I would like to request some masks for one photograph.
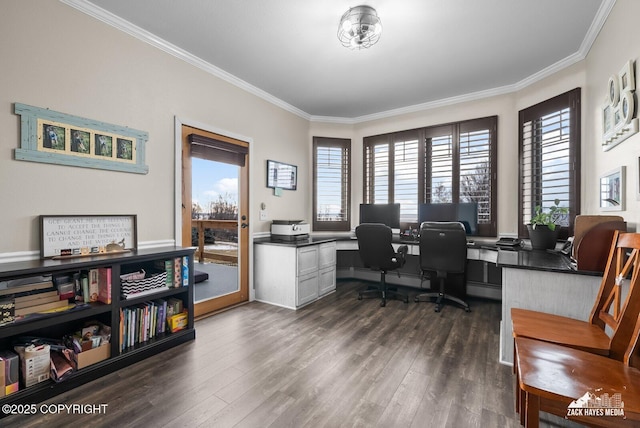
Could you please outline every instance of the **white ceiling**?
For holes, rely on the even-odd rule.
[[[470,99],[514,91],[583,59],[616,0],[368,0],[364,3],[377,9],[383,25],[383,32],[379,42],[368,50],[355,51],[342,47],[336,36],[339,19],[348,8],[360,4],[336,0],[91,0],[61,0],[66,3],[207,70],[272,102],[311,120],[358,121]]]

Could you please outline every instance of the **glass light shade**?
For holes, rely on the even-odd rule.
[[[343,46],[355,49],[369,48],[379,40],[382,30],[382,25],[375,9],[369,6],[362,5],[351,8],[343,14],[339,24],[337,36]]]

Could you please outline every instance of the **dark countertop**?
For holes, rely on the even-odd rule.
[[[498,248],[495,244],[496,238],[470,237],[468,244],[468,249],[477,249],[497,251],[497,267],[524,269],[595,276],[601,276],[603,272],[577,271],[571,261],[569,257],[556,251],[532,250],[527,240],[523,248],[511,249]],[[289,241],[264,237],[254,239],[254,243],[295,247],[301,247],[335,241],[356,241],[355,235],[352,231],[343,233],[310,235],[307,239]],[[398,244],[419,245],[419,240],[406,238],[394,235],[393,242]]]
[[[546,271],[564,273],[571,273],[594,276],[601,276],[603,272],[578,271],[572,263],[570,257],[555,251],[535,250],[528,249],[512,250],[506,250],[500,249],[498,252],[497,267],[524,269]]]

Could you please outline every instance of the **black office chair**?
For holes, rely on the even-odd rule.
[[[398,248],[398,252],[395,252],[392,245],[392,229],[384,224],[372,223],[366,223],[358,225],[355,230],[358,243],[359,253],[365,267],[380,271],[381,275],[380,283],[375,287],[360,291],[358,294],[358,300],[361,300],[364,296],[381,297],[382,299],[380,306],[385,307],[387,298],[396,298],[408,303],[408,295],[402,293],[395,289],[388,289],[385,279],[385,276],[388,271],[397,269],[401,267],[405,264],[408,248],[405,244]]]
[[[420,294],[415,298],[415,302],[419,302],[421,298],[436,299],[435,311],[439,312],[445,301],[455,302],[464,308],[466,312],[470,312],[470,306],[460,298],[445,293],[445,283],[450,274],[464,275],[466,270],[467,256],[466,232],[463,224],[459,222],[423,222],[420,227],[420,236],[419,245],[420,251],[421,285],[426,275],[431,274],[431,280],[435,272],[435,277],[439,282],[439,291]]]

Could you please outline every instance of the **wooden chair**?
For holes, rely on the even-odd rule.
[[[639,279],[640,265],[640,233],[623,233],[615,231],[597,299],[591,312],[589,322],[551,314],[517,308],[511,308],[513,334],[514,338],[525,337],[553,343],[613,358],[621,361],[632,334],[640,309],[640,287],[635,286]],[[622,303],[622,286],[631,273],[628,294]],[[611,337],[606,332],[607,325],[611,330]],[[514,372],[516,367],[514,357]]]
[[[521,337],[515,338],[516,360],[516,409],[520,415],[520,423],[528,428],[536,428],[539,424],[539,412],[543,411],[590,426],[618,427],[627,426],[640,427],[640,348],[639,344],[640,326],[640,316],[634,324],[632,335],[621,361],[603,356],[559,345]],[[589,392],[597,396],[607,393],[610,397],[617,393],[624,404],[622,409],[624,416],[620,416],[620,408],[612,409],[613,415],[609,416],[600,413],[608,410],[574,410],[568,413],[568,405],[584,396]]]

